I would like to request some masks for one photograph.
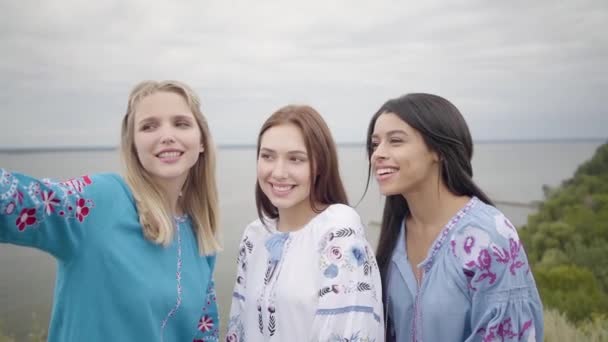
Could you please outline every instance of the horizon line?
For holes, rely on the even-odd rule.
[[[68,145],[63,146],[59,145],[55,146],[31,145],[29,146],[0,146],[0,153],[26,153],[49,152],[67,152],[90,151],[107,151],[116,150],[120,147],[117,145]],[[484,139],[474,140],[474,144],[510,144],[533,143],[573,143],[608,142],[608,138],[592,137],[586,138],[550,138],[532,139],[528,138],[516,139]],[[222,143],[215,146],[219,149],[228,149],[251,148],[257,146],[252,143]],[[352,142],[337,142],[336,147],[365,147],[365,142]]]

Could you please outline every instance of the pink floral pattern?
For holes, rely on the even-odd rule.
[[[19,230],[20,231],[24,231],[28,225],[29,226],[33,225],[37,222],[36,217],[36,209],[34,208],[23,208],[16,220],[16,224]]]
[[[528,329],[533,328],[528,335],[528,341],[535,341],[535,334],[533,325],[531,320],[525,321],[520,331],[517,331],[513,326],[512,319],[509,317],[500,322],[487,328],[482,328],[477,331],[478,334],[483,334],[483,342],[491,342],[501,340],[501,341],[514,339],[520,341],[525,335]]]
[[[521,257],[522,246],[514,226],[501,214],[495,216],[496,230],[496,237],[492,238],[489,232],[480,228],[472,226],[467,227],[453,237],[450,244],[453,255],[462,261],[463,271],[469,282],[469,288],[476,292],[478,284],[485,283],[488,285],[492,285],[496,282],[501,265],[508,266],[509,274],[515,276],[518,269],[528,266],[525,259]]]
[[[51,190],[43,190],[42,193],[41,197],[43,202],[44,210],[48,216],[55,212],[55,207],[59,205],[61,201],[57,198],[56,193],[55,191]]]
[[[5,215],[9,215],[13,213],[15,211],[16,207],[16,206],[15,202],[12,202],[12,201],[5,205],[3,212]]]
[[[219,341],[219,319],[217,307],[217,297],[216,295],[214,281],[211,279],[207,288],[207,293],[204,304],[202,309],[203,313],[197,324],[197,332],[193,342],[204,342]]]
[[[211,330],[214,326],[214,322],[212,318],[210,316],[206,315],[200,318],[198,325],[198,330],[202,332],[206,332]]]
[[[89,208],[86,204],[86,200],[82,198],[80,198],[77,203],[76,214],[75,214],[78,221],[83,222],[85,217],[89,214],[90,209]]]
[[[340,247],[336,246],[333,246],[329,248],[327,254],[328,259],[333,262],[336,262],[342,259],[343,257],[342,251]]]
[[[21,232],[26,231],[28,227],[34,227],[44,223],[48,219],[58,216],[69,219],[75,219],[80,223],[84,222],[94,206],[93,201],[82,196],[85,187],[94,183],[89,176],[75,178],[65,182],[55,183],[48,180],[38,180],[26,177],[18,177],[4,170],[0,170],[0,213],[8,216],[15,215],[14,220],[16,228]]]

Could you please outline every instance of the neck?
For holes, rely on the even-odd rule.
[[[291,208],[279,209],[279,216],[277,224],[277,230],[284,232],[291,232],[296,231],[302,228],[309,222],[318,214],[312,208],[312,207],[308,201],[304,201],[302,204]]]
[[[435,237],[458,211],[465,206],[470,199],[468,196],[459,196],[452,193],[442,184],[435,184],[434,188],[414,192],[403,195],[408,205],[410,212],[408,219],[411,223],[408,228],[412,233],[419,234],[431,237]]]
[[[185,180],[181,180],[177,181],[169,181],[159,182],[158,184],[162,190],[167,199],[171,209],[171,214],[174,216],[179,216],[184,214],[183,208],[180,204],[180,197],[181,193]]]

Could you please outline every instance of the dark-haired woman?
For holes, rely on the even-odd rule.
[[[542,306],[526,256],[515,228],[473,181],[471,162],[473,151],[472,140],[466,122],[457,108],[443,97],[427,94],[409,94],[386,102],[373,117],[369,125],[367,140],[370,169],[386,199],[377,254],[378,263],[383,280],[385,311],[388,325],[387,340],[400,341],[543,341],[543,325]]]

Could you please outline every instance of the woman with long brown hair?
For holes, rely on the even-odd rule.
[[[237,274],[226,341],[379,341],[384,337],[380,279],[373,252],[365,237],[364,228],[356,211],[349,206],[339,173],[338,162],[335,145],[326,123],[314,109],[308,106],[287,106],[272,114],[263,125],[258,136],[256,202],[259,218],[246,227],[239,250]]]

